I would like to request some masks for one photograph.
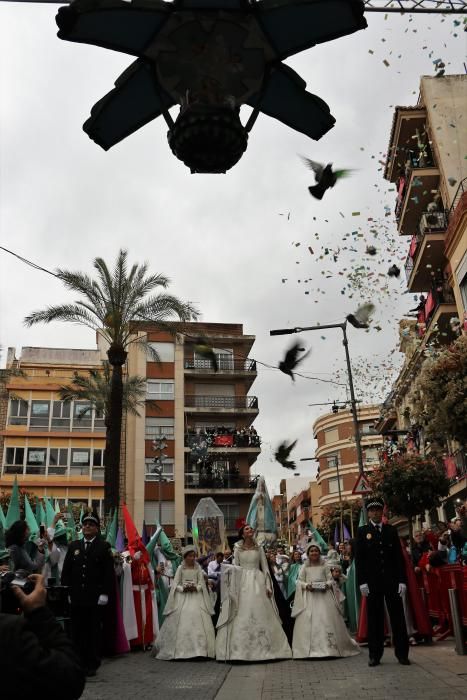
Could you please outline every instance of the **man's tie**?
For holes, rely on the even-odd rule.
[[[85,551],[87,554],[90,544],[91,546],[91,542],[85,540]]]

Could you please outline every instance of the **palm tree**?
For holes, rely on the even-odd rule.
[[[74,303],[50,306],[44,310],[31,313],[24,321],[28,327],[41,322],[63,321],[84,325],[101,334],[109,345],[107,356],[112,369],[108,418],[108,432],[104,456],[105,472],[105,487],[104,502],[106,513],[119,505],[120,455],[123,402],[123,373],[122,368],[126,361],[128,346],[133,342],[141,342],[133,327],[134,321],[146,321],[159,328],[173,331],[170,325],[171,320],[187,321],[194,320],[199,316],[191,302],[183,302],[176,297],[163,292],[151,293],[159,287],[165,289],[169,284],[169,279],[162,274],[148,275],[148,263],[135,264],[128,270],[127,251],[120,249],[112,272],[102,258],[95,258],[93,264],[97,274],[97,280],[84,273],[57,269],[56,273],[68,289],[78,293],[82,298]]]

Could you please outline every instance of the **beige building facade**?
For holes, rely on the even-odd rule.
[[[339,504],[339,497],[344,501],[358,500],[361,496],[351,494],[359,475],[359,471],[352,414],[350,409],[343,409],[335,413],[329,412],[319,417],[313,424],[313,435],[317,442],[315,456],[319,462],[319,472],[317,480],[317,484],[321,492],[318,497],[320,507]],[[375,429],[374,425],[380,414],[379,405],[360,405],[358,409],[358,422],[363,454],[365,472],[371,472],[379,463],[379,456],[378,452],[382,444],[382,438]],[[315,486],[315,494],[319,493]]]

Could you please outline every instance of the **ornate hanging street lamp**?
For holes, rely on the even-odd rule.
[[[321,138],[335,123],[326,102],[305,90],[306,84],[300,76],[281,62],[286,58],[311,47],[352,33],[366,27],[363,0],[212,0],[177,0],[173,2],[158,0],[74,0],[70,5],[59,9],[56,19],[61,39],[100,46],[136,56],[137,60],[116,80],[115,88],[94,105],[83,129],[96,143],[106,150],[162,114],[169,126],[168,139],[172,152],[194,172],[224,173],[237,163],[247,147],[248,135],[260,111],[315,140]],[[240,107],[246,104],[253,108],[245,126],[240,120]],[[168,110],[175,105],[181,106],[175,122]]]

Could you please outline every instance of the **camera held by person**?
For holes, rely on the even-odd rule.
[[[4,612],[0,613],[0,674],[2,678],[1,698],[6,700],[29,697],[32,688],[36,697],[45,697],[49,700],[63,700],[64,692],[68,700],[73,700],[80,697],[84,689],[85,675],[69,639],[46,605],[47,594],[42,576],[37,574],[30,575],[26,578],[15,572],[12,579],[10,572],[4,572],[1,577],[2,595],[7,591],[16,597],[16,607],[22,609],[24,615],[13,615]]]

